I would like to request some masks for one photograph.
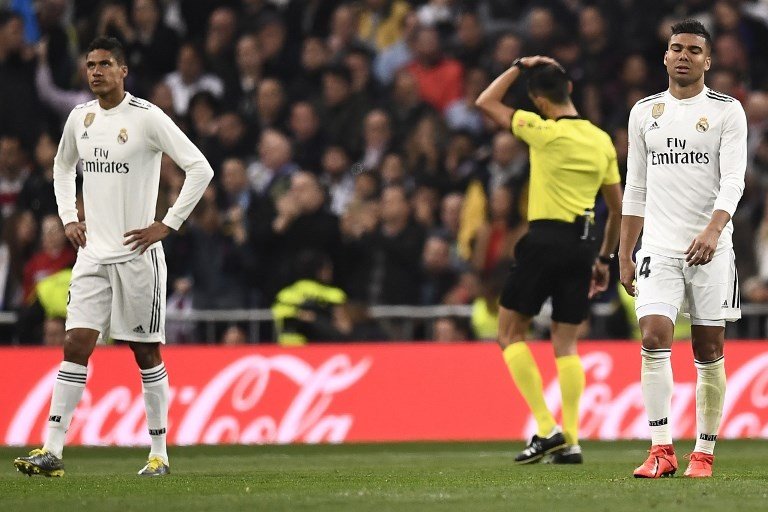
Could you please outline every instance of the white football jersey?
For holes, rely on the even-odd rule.
[[[692,241],[709,223],[714,210],[724,210],[732,216],[743,193],[746,164],[747,125],[744,111],[739,101],[705,87],[702,92],[691,98],[680,100],[675,98],[667,91],[640,100],[631,110],[628,129],[629,143],[627,181],[622,214],[645,217],[641,246],[649,252],[675,258],[683,258]],[[716,253],[732,248],[733,225],[730,221],[720,236]]]
[[[163,111],[152,104],[126,93],[122,103],[105,111],[96,100],[75,107],[67,119],[54,163],[54,187],[60,216],[64,224],[77,221],[75,177],[77,162],[81,161],[83,176],[83,195],[86,229],[86,247],[80,250],[80,254],[98,263],[107,264],[127,261],[137,256],[140,249],[133,251],[124,244],[126,231],[149,227],[155,220],[162,152],[168,154],[187,175],[178,198],[162,222],[175,230],[179,229],[201,197],[213,176],[213,170],[201,152]]]

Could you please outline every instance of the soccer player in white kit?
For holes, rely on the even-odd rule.
[[[166,444],[166,435],[169,393],[168,377],[160,352],[160,344],[164,343],[166,268],[161,240],[183,223],[201,197],[214,173],[203,154],[159,108],[126,92],[123,84],[128,72],[121,43],[113,38],[96,38],[88,48],[86,66],[90,88],[97,99],[75,107],[67,119],[54,164],[54,186],[59,211],[68,239],[79,248],[70,286],[64,355],[53,389],[45,446],[13,461],[18,470],[28,475],[63,476],[62,452],[66,433],[85,386],[88,360],[100,336],[129,342],[140,370],[151,446],[148,460],[139,475],[158,476],[170,473]],[[168,154],[187,174],[177,200],[161,222],[154,220],[158,191],[162,153]],[[82,161],[85,222],[78,222],[75,181],[77,160]]]
[[[674,324],[679,310],[691,317],[694,361],[697,371],[696,402],[697,441],[684,476],[709,478],[712,474],[713,452],[723,408],[726,383],[723,353],[725,322],[740,319],[739,291],[732,242],[732,216],[743,193],[746,164],[747,129],[745,112],[738,100],[705,87],[704,74],[711,66],[711,38],[699,21],[687,20],[673,26],[664,61],[669,77],[669,89],[639,101],[630,112],[628,166],[619,251],[621,281],[628,292],[636,296],[636,309],[642,336],[641,386],[652,438],[649,458],[633,472],[637,478],[655,478],[674,475],[678,465],[672,442],[669,413],[674,382],[670,360]],[[642,246],[633,262],[631,255],[642,230]]]

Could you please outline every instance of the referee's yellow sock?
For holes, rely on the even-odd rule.
[[[555,419],[545,403],[542,380],[538,367],[527,344],[523,342],[516,342],[503,349],[503,357],[515,383],[527,403],[537,422],[538,428],[537,436],[548,437],[556,424]]]
[[[570,445],[574,445],[578,444],[579,409],[579,402],[585,386],[585,374],[580,359],[578,355],[570,355],[556,358],[556,362],[562,398],[562,419],[563,433],[567,443]]]

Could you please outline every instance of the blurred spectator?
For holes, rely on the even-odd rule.
[[[298,101],[292,105],[289,123],[293,141],[293,151],[294,159],[298,166],[312,172],[318,172],[321,166],[325,144],[325,138],[320,128],[320,120],[316,108],[310,103],[306,101]]]
[[[347,52],[343,60],[344,65],[350,70],[352,92],[360,96],[367,105],[377,101],[381,92],[379,87],[374,78],[372,68],[372,53],[367,49],[360,47],[354,47]]]
[[[326,210],[326,199],[324,191],[315,175],[305,171],[298,171],[291,176],[289,190],[277,200],[276,206],[277,214],[271,224],[272,232],[269,242],[271,258],[267,265],[270,274],[267,279],[266,292],[268,298],[273,296],[279,289],[295,280],[293,272],[297,265],[296,260],[298,254],[303,250],[310,250],[327,255],[331,258],[331,263],[336,267],[340,245],[340,236],[338,218]]]
[[[88,87],[85,72],[84,59],[78,59],[78,67],[77,72],[79,89],[75,90],[61,88],[55,84],[51,67],[47,56],[49,52],[47,40],[43,40],[38,43],[37,52],[38,57],[35,78],[35,84],[40,100],[50,107],[59,117],[62,127],[72,109],[77,105],[92,100],[93,96]]]
[[[401,19],[402,28],[400,38],[394,43],[387,48],[379,52],[374,60],[373,67],[376,78],[381,85],[388,86],[393,82],[396,73],[413,59],[413,48],[418,26],[418,19],[414,12],[410,12]]]
[[[322,79],[323,73],[330,60],[329,50],[324,40],[318,37],[310,37],[304,41],[301,53],[301,71],[290,86],[291,96],[300,100],[310,100],[314,101],[320,97],[322,90]]]
[[[422,262],[423,277],[420,294],[420,305],[434,305],[448,303],[448,296],[456,292],[459,279],[458,273],[451,263],[450,244],[446,237],[434,234],[426,238],[423,251]]]
[[[443,164],[444,170],[446,174],[445,178],[447,182],[447,190],[452,191],[457,191],[463,193],[467,188],[470,182],[477,175],[476,148],[474,144],[474,139],[471,133],[462,130],[451,133],[445,153]]]
[[[237,31],[237,13],[230,7],[222,6],[215,9],[210,15],[204,43],[204,50],[207,67],[210,71],[222,79],[226,83],[230,83],[237,79],[237,67],[235,61],[235,50]]]
[[[363,125],[364,127],[364,142],[363,153],[361,162],[364,169],[369,170],[379,169],[384,156],[392,147],[392,135],[389,117],[386,112],[380,109],[373,109],[365,117]]]
[[[20,211],[31,211],[39,224],[43,217],[49,215],[59,215],[53,185],[53,165],[57,147],[51,136],[47,133],[42,133],[39,138],[35,147],[35,167],[24,183],[17,200],[16,209]]]
[[[29,211],[15,214],[3,222],[3,236],[0,245],[0,310],[5,311],[15,310],[22,305],[24,296],[22,284],[24,273],[24,267],[34,251],[37,234],[37,224],[33,216]]]
[[[41,246],[39,251],[33,254],[24,266],[23,293],[25,302],[30,303],[34,301],[35,287],[40,280],[62,269],[74,266],[76,253],[64,235],[64,229],[58,215],[49,215],[44,217],[40,226],[41,236]]]
[[[31,146],[36,138],[42,121],[36,93],[35,83],[34,49],[24,45],[24,25],[21,17],[16,13],[0,8],[0,120],[4,121],[0,129],[0,136],[6,134],[14,134]],[[7,121],[13,119],[13,124]]]
[[[492,191],[490,199],[489,219],[478,231],[476,235],[475,247],[472,257],[472,263],[474,268],[483,275],[488,275],[502,260],[511,260],[514,255],[514,247],[527,230],[527,223],[521,221],[514,209],[515,204],[513,196],[514,192],[507,186],[500,186]]]
[[[19,136],[0,136],[0,214],[3,219],[7,218],[15,211],[18,198],[24,184],[31,173],[31,168],[27,152]]]
[[[414,60],[406,67],[415,77],[421,98],[437,110],[443,112],[451,102],[461,97],[463,92],[463,67],[458,61],[444,56],[437,30],[429,27],[422,27],[416,32],[414,50]]]
[[[411,219],[411,210],[405,190],[401,187],[392,185],[385,188],[382,192],[380,225],[376,231],[362,236],[357,240],[363,247],[364,252],[370,252],[371,261],[369,285],[369,298],[371,304],[414,304],[418,302],[421,283],[419,278],[421,255],[424,243],[424,230]]]
[[[267,78],[262,80],[257,87],[255,94],[255,114],[252,122],[258,130],[262,130],[270,128],[281,130],[285,129],[287,118],[287,109],[285,92],[282,83],[275,79]]]
[[[207,91],[217,98],[221,98],[224,92],[224,84],[222,79],[212,74],[205,73],[202,56],[198,47],[192,43],[184,43],[179,50],[177,61],[176,70],[166,76],[164,81],[171,89],[174,102],[174,109],[177,114],[186,115],[190,100],[197,92]]]
[[[350,4],[342,4],[337,7],[332,16],[330,33],[327,39],[327,44],[333,59],[337,58],[354,45],[357,44],[362,44],[357,37],[358,31],[358,21],[357,16]]]
[[[358,34],[359,38],[367,43],[378,51],[386,49],[401,39],[403,28],[403,19],[410,12],[411,8],[407,1],[400,0],[364,0],[362,9],[359,15]]]
[[[496,267],[482,277],[480,282],[479,293],[472,304],[471,324],[474,332],[478,340],[496,341],[498,337],[499,298],[501,293],[504,280],[509,271],[509,261],[500,261]]]
[[[225,158],[230,157],[245,159],[250,159],[253,154],[252,140],[249,136],[246,123],[239,113],[233,111],[229,111],[221,114],[212,122],[216,134],[201,144],[201,150],[205,151],[206,157],[214,168],[219,167]]]
[[[262,57],[258,37],[252,33],[246,33],[241,36],[237,42],[235,52],[235,59],[237,71],[237,78],[225,83],[227,102],[232,106],[236,107],[245,115],[250,117],[255,115],[255,106],[253,96],[262,78],[263,73],[262,66]]]
[[[320,177],[321,182],[328,192],[330,203],[329,207],[331,212],[336,215],[341,215],[346,211],[347,207],[354,197],[354,177],[350,170],[350,160],[348,155],[344,148],[340,146],[328,146],[323,156],[322,165],[322,173]]]
[[[295,262],[297,281],[279,291],[272,308],[278,335],[277,343],[284,346],[302,345],[308,342],[323,341],[341,341],[345,336],[337,327],[338,321],[334,317],[347,315],[342,306],[346,301],[346,295],[341,289],[331,286],[333,279],[333,264],[328,256],[321,253],[306,251],[298,255]],[[342,324],[349,325],[349,321],[343,320]]]
[[[295,60],[291,54],[292,49],[287,44],[287,37],[285,25],[281,18],[274,16],[270,16],[263,21],[257,33],[262,57],[264,76],[273,77],[278,79],[282,82],[287,82],[291,80],[295,74],[295,70],[292,62]]]
[[[408,139],[420,120],[429,115],[433,114],[434,110],[419,97],[418,85],[414,76],[410,71],[404,69],[396,73],[390,101],[386,105],[392,121],[392,130],[395,135],[394,144],[398,147],[402,145],[404,141]]]
[[[323,97],[320,116],[323,120],[324,132],[328,143],[344,146],[348,150],[353,153],[361,149],[362,139],[359,129],[367,109],[367,105],[363,97],[352,91],[352,78],[349,69],[345,66],[338,65],[326,68],[323,75]]]
[[[478,176],[488,196],[494,190],[503,185],[509,185],[518,188],[527,181],[529,166],[526,147],[509,132],[499,132],[493,138],[491,159],[487,166],[479,172]]]
[[[477,13],[469,11],[460,14],[456,21],[455,34],[451,52],[458,61],[463,65],[465,69],[468,68],[482,65],[487,58],[489,50],[485,35],[485,31]]]
[[[222,336],[220,344],[227,346],[235,346],[247,344],[247,336],[244,330],[240,327],[236,325],[229,325]]]
[[[463,342],[473,340],[472,330],[471,326],[466,318],[455,316],[448,316],[435,319],[432,326],[433,334],[432,340],[439,342]]]
[[[253,189],[261,196],[266,198],[274,203],[290,188],[290,177],[298,167],[292,160],[292,153],[290,143],[286,136],[275,130],[268,129],[262,133],[258,148],[259,160],[248,166],[249,180]]]
[[[480,93],[486,88],[489,82],[486,72],[481,68],[472,68],[467,70],[464,79],[464,86],[465,96],[450,103],[447,108],[445,114],[447,126],[453,130],[465,130],[475,136],[480,136],[484,130],[484,119],[482,114],[475,106],[475,102]]]

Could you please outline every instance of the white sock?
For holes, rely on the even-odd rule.
[[[694,451],[709,454],[713,454],[714,447],[716,442],[718,430],[722,415],[726,386],[726,375],[724,365],[724,355],[715,360],[706,362],[695,361],[697,372],[696,401],[697,433],[697,439]]]
[[[43,448],[61,459],[65,441],[65,437],[75,410],[81,399],[86,383],[87,367],[63,360],[54,385],[49,412],[47,437]]]
[[[671,363],[671,349],[651,349],[641,348],[642,357],[641,386],[652,439],[652,445],[668,445],[673,443],[669,424],[669,417],[673,387],[673,377]]]
[[[143,392],[147,418],[147,423],[151,440],[151,447],[149,457],[158,456],[168,464],[168,458],[166,444],[166,436],[169,399],[169,381],[164,362],[157,366],[146,370],[141,370]]]

